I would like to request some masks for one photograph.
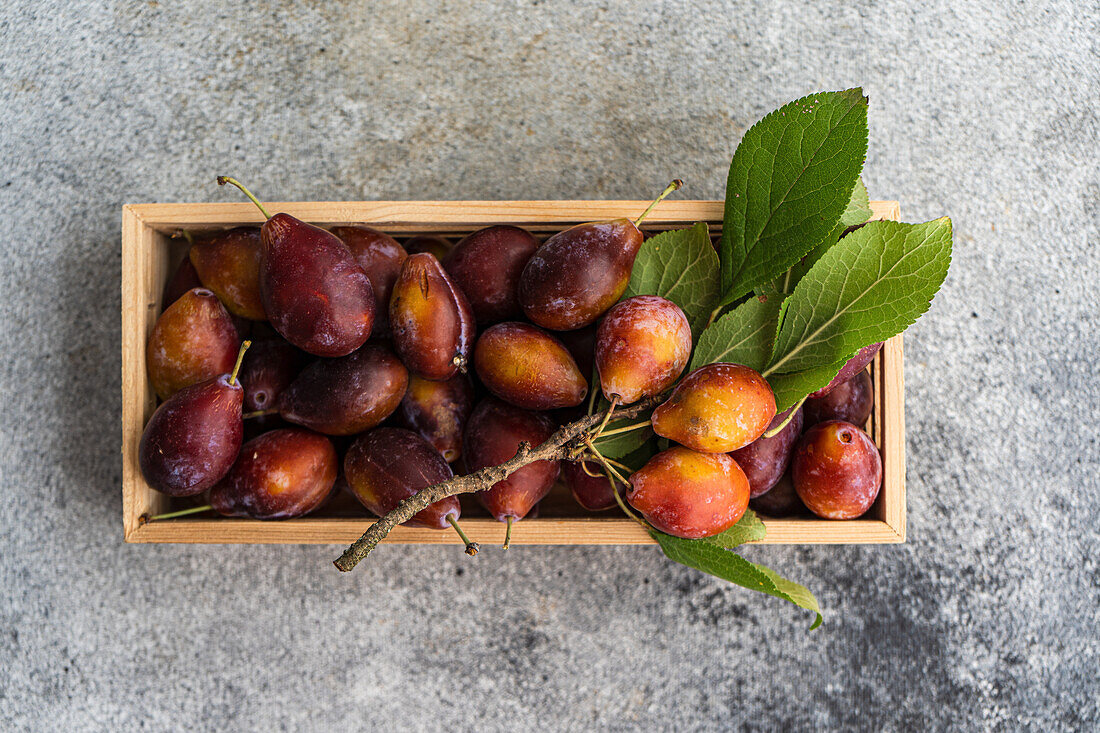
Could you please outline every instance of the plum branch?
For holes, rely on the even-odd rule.
[[[348,572],[367,556],[394,527],[407,521],[429,505],[448,497],[487,490],[522,467],[540,460],[574,459],[585,449],[608,415],[608,411],[591,414],[561,427],[548,439],[536,448],[522,442],[514,457],[499,465],[487,467],[467,475],[457,476],[420,490],[379,519],[333,563],[340,571]],[[633,418],[657,405],[662,399],[658,396],[644,399],[628,407],[613,408],[616,420]]]

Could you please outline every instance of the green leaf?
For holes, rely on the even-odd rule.
[[[658,452],[654,435],[645,430],[638,431],[647,434],[647,440],[638,448],[623,456],[617,458],[618,461],[630,467],[632,472],[640,469],[654,455]]]
[[[838,363],[794,373],[778,374],[770,374],[766,378],[772,388],[775,396],[777,412],[781,412],[794,405],[805,396],[826,386],[840,371],[847,359]]]
[[[775,338],[781,299],[770,297],[763,301],[754,297],[719,318],[699,336],[690,367],[690,371],[713,362],[729,362],[743,364],[759,371],[765,367],[770,359],[772,346]]]
[[[815,613],[815,620],[810,628],[816,629],[823,620],[817,600],[809,590],[803,586],[783,578],[769,568],[749,562],[733,552],[713,543],[697,540],[682,539],[651,530],[650,533],[659,544],[667,557],[674,561],[750,589],[760,591],[785,600]]]
[[[624,296],[657,295],[672,301],[684,311],[696,337],[702,331],[719,298],[718,258],[705,223],[698,222],[688,229],[667,231],[653,237],[642,244],[634,263],[630,281]]]
[[[945,279],[951,259],[951,221],[947,217],[916,225],[887,221],[871,222],[843,238],[826,252],[801,280],[785,303],[770,365],[764,374],[802,372],[841,362],[865,345],[886,340],[902,331],[924,313]]]
[[[840,223],[846,227],[856,226],[865,222],[871,217],[872,213],[869,201],[869,195],[861,177],[858,177],[847,206],[840,218]]]
[[[592,443],[602,455],[608,458],[618,459],[641,449],[653,435],[651,428],[646,427],[615,435],[597,438]],[[606,426],[605,430],[609,431],[646,421],[650,417],[651,411],[647,411],[636,417],[624,420],[613,420]],[[610,408],[610,403],[602,394],[598,401],[595,411],[602,412]]]
[[[746,509],[745,513],[735,525],[724,532],[697,541],[708,542],[727,549],[732,549],[747,542],[759,541],[766,536],[766,529],[764,524],[751,509]]]
[[[767,115],[747,132],[733,156],[727,182],[723,231],[719,244],[723,295],[719,304],[729,304],[760,285],[778,277],[832,233],[846,209],[865,157],[867,146],[867,101],[860,88],[809,95]]]
[[[847,228],[866,222],[872,214],[866,189],[860,177],[857,181],[848,204],[837,225],[827,238],[816,246],[782,275],[756,290],[758,295],[785,297],[791,293],[796,285],[818,259],[841,238]]]
[[[827,239],[817,245],[798,262],[793,265],[787,272],[775,281],[776,287],[783,296],[789,295],[805,275],[824,254],[837,243],[847,228],[844,224],[840,222]]]
[[[653,434],[649,428],[641,428],[636,430],[608,437],[601,437],[593,441],[593,444],[600,453],[608,458],[618,459],[640,449]],[[647,418],[647,414],[630,420],[618,421],[610,421],[606,429],[609,430],[624,427]]]

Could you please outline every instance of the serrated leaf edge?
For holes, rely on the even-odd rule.
[[[922,241],[914,246],[911,251],[901,257],[881,276],[857,297],[852,299],[845,307],[837,311],[777,362],[771,363],[763,373],[765,377],[774,373],[781,373],[780,366],[809,345],[815,343],[814,338],[850,310],[865,296],[903,262],[905,257],[923,246],[938,230],[934,227],[929,227],[928,232]],[[946,221],[948,226],[948,251],[945,272],[949,270],[952,255],[951,240],[951,221],[949,217],[944,216],[919,224],[907,224],[899,222],[885,221],[879,223],[886,225],[896,225],[913,227]],[[915,311],[912,318],[895,333],[868,343],[873,343],[878,340],[885,340],[903,331],[915,322],[922,315],[926,313],[939,289],[938,287],[923,307]],[[811,267],[804,277],[805,280],[820,267],[825,260],[824,256]],[[776,334],[776,341],[773,345],[773,357],[782,325],[782,318]],[[780,312],[785,315],[790,299],[788,296]],[[806,371],[804,369],[797,369],[790,372]]]
[[[857,110],[861,105],[866,108],[868,100],[860,86],[848,89],[813,93],[792,101],[769,113],[759,120],[743,135],[738,147],[758,128],[767,121],[782,113],[792,105],[815,96],[826,94],[849,97],[854,93],[858,99],[850,100],[853,104],[836,123],[833,128],[839,127],[852,111]],[[730,222],[725,220],[728,210],[724,207],[723,231],[719,241],[720,278],[722,283],[733,282],[738,274],[743,270],[743,266],[735,272],[729,262],[732,251],[732,243],[729,238],[733,229]],[[719,307],[724,307],[749,292],[762,283],[753,283],[743,286],[739,292],[731,285],[730,289],[719,298]],[[819,242],[811,242],[802,254],[792,259],[787,269],[813,249]],[[865,133],[862,138],[864,152],[860,166],[860,171],[865,163],[869,136]],[[730,172],[727,176],[726,195],[728,199],[730,185],[729,178],[733,171],[733,163],[736,158],[736,149],[730,165]],[[770,211],[761,231],[765,230],[778,209],[778,205]],[[780,200],[781,204],[804,173],[804,168]],[[856,184],[855,179],[846,194],[849,201]],[[834,229],[847,207],[847,203],[839,213],[837,219],[833,224]],[[828,137],[827,135],[812,155],[815,155]],[[831,236],[832,228],[827,236]],[[770,278],[763,278],[765,282]],[[856,180],[860,179],[857,173]]]

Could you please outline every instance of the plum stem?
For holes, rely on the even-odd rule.
[[[596,478],[602,478],[606,477],[606,472],[602,474],[593,473],[588,467],[589,461],[583,459],[580,463],[581,469],[585,474],[591,477]]]
[[[615,499],[621,510],[629,517],[640,524],[644,528],[648,531],[651,528],[649,524],[630,510],[622,498],[619,494],[618,490],[613,481],[611,481],[612,485],[612,492]]]
[[[600,423],[605,414],[597,413],[564,425],[538,446],[532,447],[526,443],[521,444],[514,457],[498,465],[487,467],[466,475],[456,476],[420,490],[369,526],[362,536],[347,548],[333,563],[340,571],[349,572],[376,547],[394,527],[406,521],[431,504],[448,497],[487,490],[524,466],[542,460],[559,460],[571,457],[584,445],[584,439],[592,428]],[[618,411],[619,420],[634,418],[662,402],[662,396],[653,396]]]
[[[608,411],[604,415],[602,421],[594,432],[592,436],[593,439],[598,438],[602,435],[604,429],[610,420],[612,415],[615,411],[619,398],[617,395],[612,397]]]
[[[508,550],[510,546],[510,541],[511,533],[514,517],[508,516],[506,519],[506,532],[504,542],[501,549]]]
[[[683,181],[680,179],[676,179],[671,182],[668,185],[658,197],[643,211],[641,215],[634,220],[634,225],[637,227],[651,212],[656,206],[659,203],[674,191],[677,190],[683,186]]]
[[[218,176],[216,180],[219,186],[229,184],[233,185],[242,191],[257,207],[267,220],[272,217],[271,216],[256,197],[242,184],[234,178],[226,176]]]
[[[279,413],[279,409],[266,409],[262,410],[258,410],[242,414],[242,419],[250,419]]]
[[[806,400],[808,395],[802,397],[794,406],[790,408],[787,416],[780,425],[768,430],[763,433],[762,437],[767,438],[772,438],[783,430],[791,421],[798,410]]]
[[[651,420],[646,420],[646,421],[623,427],[610,430],[605,430],[600,433],[598,437],[606,437],[624,433],[647,427],[651,425]]]
[[[603,465],[604,469],[625,485],[630,486],[630,482],[625,478],[612,466],[610,461],[601,454],[595,447],[591,439],[586,437],[584,441],[586,445],[592,453],[594,458]]]
[[[588,397],[587,414],[591,415],[594,409],[597,394],[599,393],[599,389],[597,389],[599,373],[597,368],[594,364],[590,384],[590,392]]]
[[[464,543],[466,554],[473,556],[477,555],[480,549],[480,545],[475,542],[471,542],[454,518],[453,514],[449,514],[445,517],[448,522],[454,529]]]
[[[604,457],[604,460],[613,466],[624,471],[633,473],[633,469],[626,465],[620,462]]]
[[[156,521],[175,518],[209,511],[214,508],[208,504],[200,506],[152,516],[146,518],[146,522]]]
[[[230,386],[236,385],[237,378],[245,353],[251,345],[251,340],[246,340],[241,344],[234,367],[230,375],[229,382]]]
[[[621,476],[599,452],[595,449],[590,440],[586,439],[586,443],[598,461],[602,463],[606,476],[611,484],[612,492],[617,503],[625,514],[648,530],[649,526],[647,522],[637,516],[627,507],[625,503],[619,495],[618,490],[615,484],[615,478],[625,486],[630,487],[630,482]]]

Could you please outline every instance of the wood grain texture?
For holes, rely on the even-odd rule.
[[[897,535],[897,542],[904,542],[906,538],[906,475],[903,354],[903,335],[899,334],[885,343],[878,363],[882,365],[881,385],[875,399],[881,407],[877,410],[883,425],[881,438],[878,444],[883,456],[883,485],[882,498],[885,522]]]
[[[143,427],[155,408],[155,396],[148,382],[145,361],[145,343],[160,312],[163,288],[168,276],[168,252],[161,235],[143,222],[133,207],[126,206],[123,210],[121,299],[122,355],[123,510],[124,532],[128,538],[137,528],[142,514],[160,512],[167,508],[170,499],[148,486],[141,475],[138,463],[138,447]]]
[[[264,202],[271,212],[284,212],[320,226],[354,223],[368,223],[392,233],[435,231],[445,234],[464,232],[499,223],[507,223],[540,231],[553,231],[569,224],[620,217],[636,217],[649,205],[648,201],[567,201],[453,201],[327,202]],[[180,228],[199,230],[263,223],[263,217],[252,203],[172,204],[136,204],[125,207],[150,227],[162,233],[171,233]],[[665,200],[656,206],[645,221],[644,229],[687,226],[696,221],[705,221],[720,229],[724,204],[720,201]],[[872,219],[898,219],[898,203],[892,201],[871,201]]]
[[[359,538],[375,520],[367,518],[319,517],[277,521],[217,518],[205,519],[184,518],[150,523],[136,529],[128,541],[156,543],[295,544],[348,544]],[[513,526],[511,545],[654,545],[652,538],[634,521],[621,516],[593,517],[554,518],[544,517],[520,521]],[[764,520],[768,535],[758,544],[836,544],[897,542],[896,533],[882,521],[873,519],[838,521],[811,519]],[[462,545],[454,531],[398,526],[383,541],[392,544],[450,544],[461,550]],[[504,539],[505,524],[489,518],[463,518],[460,524],[471,540],[487,545],[501,545]]]
[[[358,538],[374,520],[364,517],[325,515],[329,508],[307,518],[275,522],[240,519],[190,517],[142,524],[142,516],[167,511],[173,502],[144,483],[138,466],[137,449],[143,427],[155,407],[155,397],[146,377],[144,347],[161,307],[160,299],[175,249],[168,236],[179,229],[201,230],[262,223],[261,215],[251,203],[129,205],[123,208],[122,249],[122,379],[123,529],[127,542],[156,543],[245,543],[346,544]],[[639,215],[648,201],[409,201],[391,202],[270,203],[271,210],[284,211],[317,225],[369,223],[397,236],[426,231],[457,235],[493,224],[513,224],[543,233],[586,221]],[[849,521],[806,519],[764,519],[768,534],[761,544],[894,543],[905,540],[904,392],[901,336],[890,339],[870,367],[877,401],[867,429],[884,455],[884,483],[879,499],[865,518]],[[587,513],[559,490],[543,502],[541,517],[516,524],[511,543],[538,545],[630,545],[653,544],[641,526],[622,516]],[[644,229],[680,228],[705,220],[716,234],[720,229],[724,203],[718,201],[665,200],[647,218]],[[398,544],[459,544],[453,532],[398,526],[385,541]],[[503,541],[504,525],[486,517],[465,517],[461,524],[472,540],[489,545]],[[901,214],[897,201],[872,201],[872,218],[897,220]]]

